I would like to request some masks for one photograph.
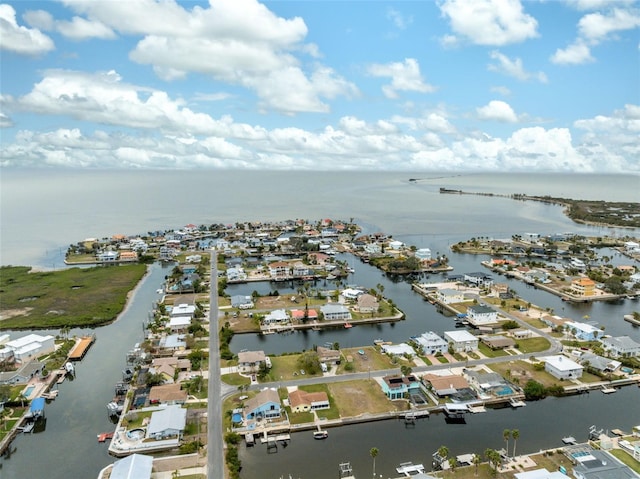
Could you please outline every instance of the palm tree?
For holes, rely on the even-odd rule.
[[[379,452],[378,448],[374,447],[370,449],[370,456],[372,457],[373,461],[373,476],[375,479],[375,460]]]
[[[505,450],[508,457],[509,445],[509,440],[511,433],[512,432],[508,429],[504,429],[506,430],[503,430],[503,439],[505,440],[506,444],[506,448]]]
[[[517,456],[516,455],[516,446],[517,440],[519,437],[519,430],[517,429],[515,429],[511,431],[511,435],[514,441],[513,452],[513,457]]]
[[[453,476],[455,473],[456,468],[457,464],[457,461],[455,457],[451,457],[448,461],[452,474]]]
[[[437,450],[437,454],[439,458],[439,465],[441,469],[443,464],[446,460],[449,453],[449,451],[447,447],[443,445]]]
[[[480,455],[476,454],[473,455],[473,459],[472,461],[475,467],[475,470],[474,475],[477,476],[478,474],[478,470],[480,462],[481,464],[481,459]]]

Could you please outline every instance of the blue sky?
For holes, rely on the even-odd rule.
[[[447,0],[394,2],[322,0],[259,2],[251,0],[171,1],[64,0],[57,2],[16,1],[0,4],[0,163],[3,167],[194,168],[337,170],[640,172],[640,2],[635,0]]]

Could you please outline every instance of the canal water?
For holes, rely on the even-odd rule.
[[[81,362],[76,363],[76,375],[74,379],[55,386],[60,391],[57,398],[45,406],[45,428],[39,432],[19,435],[12,443],[8,453],[0,458],[0,479],[61,479],[78,478],[95,479],[99,471],[115,459],[107,454],[108,443],[98,443],[97,434],[116,429],[107,412],[106,406],[114,394],[114,385],[121,380],[127,351],[143,339],[142,326],[153,304],[159,297],[156,291],[164,281],[164,277],[170,272],[170,267],[154,264],[138,287],[132,301],[117,321],[109,325],[90,330],[71,330],[72,335],[96,334],[97,339]],[[57,331],[42,331],[41,334],[57,334]],[[25,332],[10,332],[13,338]]]

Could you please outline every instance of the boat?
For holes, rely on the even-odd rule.
[[[575,438],[571,436],[567,436],[569,437],[563,437],[562,440],[563,443],[569,445],[573,445],[577,444],[577,442]]]
[[[52,400],[56,398],[59,392],[59,390],[54,390],[44,393],[41,394],[41,397],[45,398],[47,400]]]
[[[348,322],[345,322],[344,324],[344,328],[347,329],[352,328],[352,324]]]
[[[109,439],[113,438],[114,434],[114,432],[104,432],[97,435],[98,442],[104,443],[108,438]]]
[[[328,432],[323,430],[319,430],[313,432],[314,439],[320,440],[322,439],[326,439],[328,436]]]
[[[526,403],[523,401],[512,397],[510,400],[510,405],[514,408],[516,408],[526,406]]]
[[[64,366],[66,373],[71,375],[75,374],[75,369],[73,363],[69,362],[66,362]]]
[[[610,394],[616,392],[617,390],[617,389],[613,387],[609,387],[603,386],[601,390],[602,390],[602,392],[606,394]]]
[[[107,410],[110,416],[117,416],[121,414],[124,408],[124,403],[116,402],[117,401],[113,401],[107,404]]]
[[[411,477],[410,476],[424,473],[424,466],[421,464],[414,464],[411,462],[404,462],[399,465],[396,470],[399,474],[403,474],[407,477]]]

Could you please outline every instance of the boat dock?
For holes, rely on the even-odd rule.
[[[401,463],[396,469],[399,474],[403,474],[407,477],[414,476],[418,474],[424,473],[424,466],[421,464],[414,464],[411,462]]]
[[[526,402],[515,398],[511,398],[509,402],[513,408],[523,407],[526,406]]]
[[[75,345],[69,354],[68,359],[70,361],[79,361],[84,357],[88,350],[95,340],[95,336],[86,336],[78,339]]]
[[[606,394],[610,394],[613,393],[617,391],[617,389],[613,387],[609,387],[603,386],[601,390],[602,392]]]

